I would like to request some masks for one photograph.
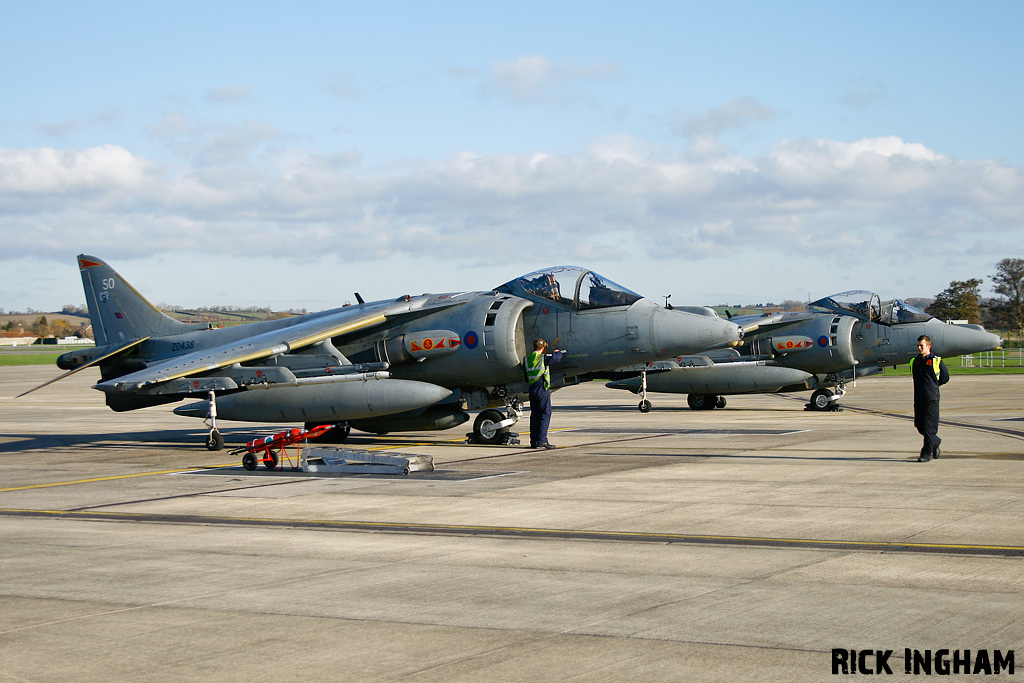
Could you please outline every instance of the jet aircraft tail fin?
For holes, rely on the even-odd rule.
[[[178,321],[168,316],[154,306],[128,282],[104,261],[93,256],[79,255],[78,260],[89,313],[97,346],[115,345],[120,346],[132,340],[178,334],[195,329],[193,325]]]

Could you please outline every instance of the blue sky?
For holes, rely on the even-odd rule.
[[[590,2],[508,3],[183,2],[154,7],[128,2],[0,3],[0,308],[49,310],[84,301],[74,256],[82,252],[106,259],[156,303],[190,306],[224,304],[319,309],[341,305],[359,290],[367,300],[411,293],[487,288],[547,265],[584,265],[646,295],[694,305],[812,299],[847,289],[876,289],[884,298],[934,296],[952,281],[992,275],[999,259],[1024,255],[1024,138],[1021,134],[1024,3],[785,3]]]

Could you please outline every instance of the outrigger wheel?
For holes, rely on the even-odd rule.
[[[218,451],[223,449],[225,442],[217,427],[216,393],[211,390],[208,397],[209,411],[207,421],[210,431],[205,443],[207,449],[211,451]]]
[[[640,412],[645,414],[651,411],[652,403],[647,398],[647,372],[646,367],[641,372],[641,383],[638,393],[640,394],[641,400],[638,405],[638,408]]]

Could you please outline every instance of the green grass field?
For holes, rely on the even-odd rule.
[[[18,351],[9,351],[5,350],[0,353],[0,366],[50,365],[55,365],[57,359],[62,353],[17,350]]]
[[[36,345],[12,347],[8,346],[0,346],[0,366],[51,365],[55,365],[57,358],[68,351],[95,348],[91,344],[89,345]]]
[[[1019,366],[1001,367],[960,367],[958,357],[951,360],[945,359],[944,360],[951,375],[978,375],[1001,374],[1024,374],[1024,367]],[[884,375],[889,376],[910,376],[910,370],[909,365],[903,365],[896,368],[886,368]]]

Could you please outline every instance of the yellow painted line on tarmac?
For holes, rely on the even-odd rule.
[[[408,442],[389,445],[377,446],[364,449],[371,452],[380,451],[384,451],[415,447],[435,445],[440,445],[436,443],[424,442]],[[446,441],[440,443],[454,443],[457,441]],[[346,445],[340,445],[343,450]]]
[[[847,550],[859,548],[882,551],[943,551],[992,552],[1024,554],[1024,546],[941,543],[921,543],[894,541],[863,541],[665,533],[468,525],[277,518],[242,517],[145,513],[109,512],[96,510],[76,511],[20,509],[0,509],[0,515],[19,516],[40,516],[87,519],[105,519],[133,522],[156,522],[194,524],[250,524],[294,528],[311,528],[362,531],[388,531],[412,533],[472,533],[508,536],[526,539],[561,539],[607,541],[674,542],[737,544],[782,547],[804,547],[822,550]]]
[[[406,442],[389,445],[379,446],[367,448],[364,450],[373,451],[382,451],[424,446],[436,446],[446,444],[461,444],[465,443],[465,437],[460,438],[428,442]],[[549,432],[565,432],[577,430],[579,428],[573,427],[549,429]],[[516,433],[519,437],[529,436],[529,431]],[[345,448],[344,444],[339,447]]]
[[[101,477],[77,480],[28,485],[4,488],[0,488],[0,493],[82,484],[110,481],[167,474],[172,474],[207,469],[217,469],[234,466],[238,463],[229,463],[231,464],[199,467],[195,467],[158,471]]]
[[[467,525],[375,522],[357,522],[333,520],[309,520],[305,523],[344,528],[351,526],[363,525],[400,530],[437,530],[514,533],[541,535],[553,535],[570,534],[598,539],[605,537],[649,539],[670,541],[675,540],[768,543],[779,544],[811,544],[820,545],[877,547],[892,546],[904,548],[974,550],[992,550],[1024,552],[1024,546],[1008,546],[965,544],[920,543],[893,541],[863,541],[760,537],[616,531]],[[240,521],[296,523],[300,520],[281,520],[250,518],[220,518]]]

